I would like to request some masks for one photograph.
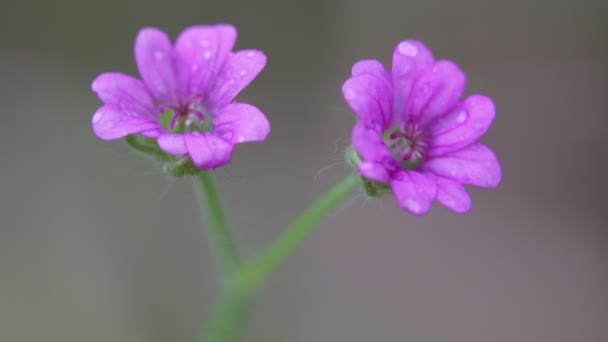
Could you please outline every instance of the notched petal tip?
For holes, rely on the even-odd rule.
[[[396,175],[391,182],[392,188],[399,206],[404,210],[408,211],[415,215],[423,215],[429,212],[437,193],[437,185],[432,179],[421,173],[413,171],[403,171]]]
[[[270,122],[261,110],[252,105],[244,103],[234,103],[223,107],[214,120],[214,131],[217,136],[233,144],[264,141],[270,132],[271,128]]]

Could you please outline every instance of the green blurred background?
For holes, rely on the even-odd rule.
[[[389,63],[393,47],[402,39],[413,37],[426,41],[438,58],[455,59],[468,74],[468,93],[486,93],[495,99],[499,113],[484,141],[496,151],[503,165],[504,181],[498,190],[470,189],[475,206],[467,216],[456,215],[437,205],[426,217],[418,218],[399,211],[392,198],[368,202],[360,195],[329,220],[260,292],[244,341],[303,341],[600,342],[608,341],[608,215],[605,208],[608,184],[606,80],[608,76],[608,4],[604,0],[422,1],[269,0],[265,1],[150,1],[2,0],[0,10],[0,157],[0,342],[167,342],[198,341],[203,321],[212,315],[218,292],[217,277],[206,242],[192,182],[161,176],[153,163],[128,151],[123,142],[99,142],[92,133],[89,120],[100,103],[90,90],[91,80],[102,71],[115,70],[136,74],[132,51],[135,35],[142,26],[157,26],[174,35],[191,24],[230,22],[239,28],[238,48],[260,48],[270,57],[267,68],[240,98],[261,107],[274,125],[267,143],[239,146],[232,164],[218,172],[219,184],[241,248],[250,255],[275,236],[290,219],[347,171],[342,158],[355,118],[342,98],[340,88],[356,60],[375,57]]]

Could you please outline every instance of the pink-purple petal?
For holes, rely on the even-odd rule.
[[[393,52],[391,76],[392,80],[394,95],[394,100],[393,111],[395,120],[401,119],[406,106],[409,99],[412,88],[416,79],[420,73],[433,64],[434,60],[432,53],[424,44],[416,40],[406,40],[399,43]]]
[[[267,59],[263,52],[256,50],[243,50],[235,53],[230,53],[223,67],[217,76],[213,86],[210,90],[207,103],[210,107],[215,109],[220,108],[233,101],[236,97],[261,71],[265,67]]]
[[[435,181],[437,185],[437,194],[436,199],[447,208],[457,213],[465,213],[469,211],[471,206],[471,199],[468,193],[462,184],[454,180],[438,176],[432,173],[428,173],[427,176]]]
[[[184,93],[186,80],[182,69],[183,63],[177,62],[171,42],[167,34],[160,30],[153,28],[144,28],[139,33],[136,39],[135,46],[135,57],[138,68],[144,82],[155,99],[166,104],[175,104],[180,100],[179,96]]]
[[[390,179],[390,175],[382,164],[376,162],[368,161],[363,160],[359,165],[358,169],[361,174],[368,179],[383,183],[387,183]]]
[[[218,73],[222,68],[235,43],[237,34],[236,30],[233,26],[226,24],[218,24],[220,25],[200,26],[195,26],[188,28],[181,33],[176,41],[175,50],[181,61],[188,66],[188,85],[187,90],[192,94],[205,94],[211,87]]]
[[[439,156],[443,154],[459,150],[477,141],[489,128],[495,116],[495,107],[493,101],[488,97],[481,95],[472,95],[446,115],[440,118],[429,128],[433,137],[431,146],[429,152],[429,156]]]
[[[377,60],[363,60],[354,64],[352,71],[352,76],[356,76],[362,74],[372,74],[379,77],[385,81],[390,84],[390,75],[389,73],[381,62]]]
[[[403,121],[414,120],[423,125],[450,111],[457,103],[464,91],[465,85],[465,75],[457,65],[449,61],[439,61],[422,73],[415,83],[403,117]]]
[[[244,103],[233,103],[225,106],[217,113],[213,123],[214,125],[214,131],[216,135],[234,144],[239,143],[262,141],[265,140],[270,131],[270,123],[262,112],[256,107],[252,105]]]
[[[108,72],[100,75],[94,80],[91,86],[93,91],[96,92],[101,101],[105,104],[126,111],[134,112],[142,116],[153,118],[157,116],[157,113],[154,101],[143,82],[135,78],[125,74],[117,72]]]
[[[502,175],[500,166],[496,156],[490,149],[481,143],[476,143],[461,150],[432,158],[424,162],[420,166],[421,169],[432,172],[440,176],[446,177],[464,184],[471,184],[480,187],[492,188],[498,186],[502,179]]]
[[[382,132],[380,126],[373,126],[363,121],[358,121],[353,128],[352,139],[353,146],[360,156],[365,160],[380,162],[384,162],[392,158],[389,151],[382,138]]]
[[[231,160],[233,148],[233,144],[219,137],[212,133],[206,133],[192,132],[184,135],[185,144],[189,154],[195,166],[202,169],[216,168],[228,164]]]
[[[185,134],[161,134],[157,139],[158,144],[161,149],[169,154],[178,156],[185,155],[188,151],[184,138]]]
[[[401,208],[410,212],[416,215],[422,215],[426,213],[431,209],[433,200],[435,199],[437,192],[437,186],[435,182],[424,174],[414,171],[401,171],[392,178],[391,185],[397,201]]]
[[[156,122],[148,118],[132,113],[126,112],[118,108],[107,105],[99,108],[92,118],[92,124],[94,132],[100,139],[107,140],[112,140],[122,138],[128,135],[152,130],[161,129],[160,125]]]
[[[348,79],[344,84],[342,88],[343,94],[346,101],[361,120],[371,123],[378,124],[384,129],[388,128],[391,120],[392,108],[392,91],[389,84],[386,81],[375,75],[370,73],[363,73]]]

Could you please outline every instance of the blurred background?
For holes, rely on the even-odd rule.
[[[94,76],[109,69],[137,74],[132,53],[134,38],[141,26],[157,26],[175,36],[187,25],[230,21],[239,28],[238,48],[259,48],[269,56],[268,68],[239,97],[262,108],[274,125],[267,143],[238,146],[232,165],[218,172],[219,185],[241,249],[250,255],[275,236],[292,217],[348,171],[341,158],[355,120],[339,90],[355,61],[373,57],[389,63],[394,45],[411,36],[426,41],[437,57],[456,60],[468,75],[468,92],[492,95],[498,107],[497,119],[483,140],[498,153],[503,167],[504,183],[496,190],[469,189],[475,205],[467,216],[457,215],[438,205],[426,217],[414,217],[399,210],[392,197],[369,202],[359,195],[324,224],[258,295],[253,316],[245,333],[244,341],[303,341],[598,342],[608,341],[608,216],[605,199],[608,188],[606,80],[608,76],[608,3],[602,0],[424,1],[269,0],[265,1],[166,1],[2,0],[0,12],[0,156],[0,342],[95,342],[120,341],[137,342],[198,341],[203,322],[212,315],[218,294],[217,275],[206,241],[192,181],[169,179],[158,172],[156,164],[129,151],[123,142],[98,141],[90,128],[91,117],[100,103],[89,87]]]

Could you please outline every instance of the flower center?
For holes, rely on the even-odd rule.
[[[426,151],[428,146],[424,132],[413,122],[409,122],[400,126],[391,128],[385,131],[383,135],[384,141],[392,156],[401,166],[404,170],[411,170],[416,168],[427,156]]]
[[[199,95],[194,95],[185,102],[179,101],[177,105],[161,105],[160,109],[162,113],[161,118],[161,122],[164,128],[173,133],[180,133],[197,131],[200,132],[207,132],[211,130],[212,126],[212,118],[208,111],[203,104],[202,99]]]

